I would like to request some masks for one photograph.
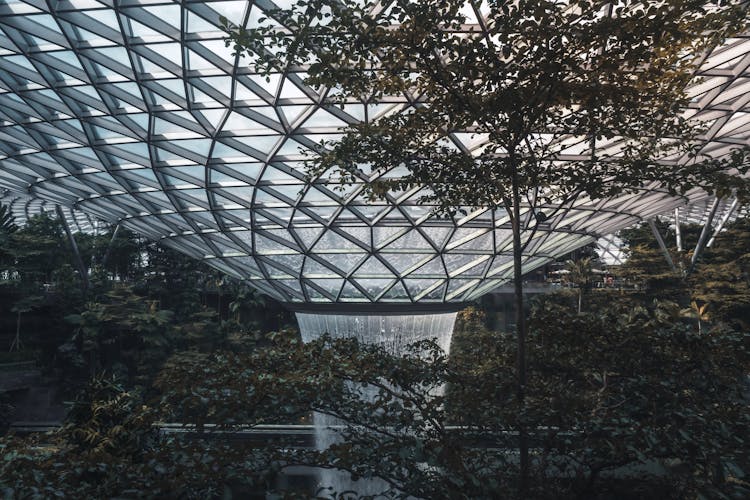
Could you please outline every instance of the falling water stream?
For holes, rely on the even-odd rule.
[[[434,339],[444,352],[448,355],[455,321],[457,313],[397,315],[358,315],[298,313],[296,314],[303,341],[310,342],[327,333],[333,338],[355,338],[362,343],[380,345],[390,354],[400,356],[404,354],[407,346],[421,340]],[[355,491],[360,495],[376,495],[388,489],[388,485],[384,481],[377,479],[366,479],[352,480],[348,472],[325,469],[318,473],[319,488],[332,488],[335,492]],[[334,427],[342,423],[336,419],[316,412],[313,416],[315,428],[317,449],[324,450],[341,439]],[[360,391],[364,398],[368,396],[366,391]]]

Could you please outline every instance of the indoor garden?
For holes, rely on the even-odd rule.
[[[750,20],[745,1],[451,0],[154,0],[49,2],[0,0],[0,492],[7,499],[87,498],[556,499],[742,499],[750,497],[750,187]]]

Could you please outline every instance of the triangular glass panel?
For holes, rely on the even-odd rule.
[[[190,91],[192,94],[191,101],[197,104],[201,104],[209,108],[219,108],[223,106],[222,104],[217,101],[212,97],[201,90],[195,86],[191,86]]]
[[[391,278],[386,279],[378,278],[362,278],[356,280],[360,287],[364,289],[369,297],[373,300],[379,296],[395,282],[395,280]]]
[[[344,278],[339,278],[337,279],[315,279],[309,280],[335,298],[338,294],[344,282]]]
[[[260,122],[261,120],[255,117],[255,113],[256,114],[269,119],[273,122],[274,125],[278,124],[275,130],[283,130],[282,126],[275,108],[268,106],[255,106],[248,109],[252,117]]]
[[[244,85],[237,83],[234,97],[235,101],[257,101],[262,99],[257,94]]]
[[[482,277],[483,274],[491,260],[488,255],[484,258],[476,259],[472,260],[470,267],[461,269],[463,268],[449,266],[452,276],[458,275],[465,278],[470,277]]]
[[[264,181],[273,182],[277,182],[281,181],[287,183],[296,183],[301,186],[304,182],[304,181],[297,178],[284,171],[277,168],[271,165],[268,165],[263,174],[262,179]],[[298,188],[299,191],[302,188]]]
[[[379,248],[384,245],[396,239],[403,233],[404,233],[410,229],[408,228],[393,226],[376,226],[372,228],[374,244],[375,248]]]
[[[288,137],[279,150],[275,154],[278,156],[297,156],[306,154],[310,151],[307,147],[295,140]]]
[[[364,293],[357,288],[351,281],[347,281],[344,286],[341,293],[341,299],[366,299],[367,297]]]
[[[227,99],[231,96],[232,88],[232,78],[228,76],[215,76],[211,77],[203,77],[193,81],[198,87],[202,83],[204,87],[206,86],[210,88],[205,90],[206,93],[213,94],[220,93],[222,98]]]
[[[185,190],[176,190],[172,191],[173,194],[190,203],[191,204],[197,204],[202,207],[208,208],[208,203],[207,194],[204,189],[189,189]]]
[[[263,212],[273,220],[284,225],[287,225],[290,221],[294,212],[293,208],[280,208],[269,208],[263,209]]]
[[[245,10],[248,2],[244,1],[235,1],[219,1],[208,3],[207,5],[221,16],[236,22],[244,18]]]
[[[278,283],[288,288],[287,293],[291,292],[292,295],[300,299],[304,299],[301,285],[298,280],[294,279],[283,279],[281,280],[274,280],[274,283]]]
[[[298,254],[292,255],[276,255],[272,257],[273,262],[285,267],[289,272],[295,275],[299,274],[302,269],[302,262],[305,256]]]
[[[263,186],[261,189],[270,193],[282,200],[286,200],[287,203],[293,204],[299,197],[302,185],[296,184],[294,185],[285,185]]]
[[[212,61],[219,58],[229,64],[234,64],[235,57],[231,45],[227,47],[223,40],[207,40],[205,41],[198,42],[200,47],[200,51],[204,54],[212,54]],[[197,49],[199,49],[199,47],[193,46]]]
[[[140,67],[142,68],[142,73],[153,75],[157,75],[160,77],[168,76],[172,76],[173,72],[168,70],[161,65],[149,59],[145,55],[137,54],[133,56],[136,61],[140,63]],[[181,59],[175,62],[181,62]],[[138,66],[136,64],[136,69]]]
[[[452,234],[454,229],[451,227],[429,226],[422,225],[420,228],[425,235],[435,244],[436,248],[441,249],[447,240]]]
[[[242,163],[224,164],[212,171],[212,182],[213,180],[213,175],[220,173],[229,177],[245,181],[256,181],[258,178],[263,168],[263,164],[258,162],[253,163],[247,162],[249,163]],[[216,182],[221,182],[218,177]],[[234,175],[236,177],[230,177]]]
[[[303,196],[302,201],[306,203],[311,203],[313,204],[322,202],[327,204],[335,200],[331,197],[330,197],[325,193],[321,190],[313,186],[310,186]]]
[[[420,267],[415,271],[409,274],[411,276],[439,276],[446,277],[446,273],[444,265],[440,256],[435,257],[426,264]]]
[[[310,249],[311,247],[324,230],[325,228],[321,226],[305,227],[300,227],[292,226],[290,229],[296,233],[301,239],[307,248]]]
[[[212,126],[215,129],[218,124],[222,122],[224,115],[226,111],[223,109],[203,109],[199,111],[195,110],[194,109],[193,114],[198,113],[204,118],[206,122]]]
[[[399,281],[390,288],[385,294],[380,297],[380,300],[404,300],[409,298],[408,294],[402,283]]]
[[[447,294],[446,299],[450,300],[459,296],[465,293],[471,289],[471,287],[475,285],[480,282],[480,280],[464,279],[449,279]]]
[[[308,112],[308,110],[312,108],[312,106],[306,105],[284,105],[278,107],[281,111],[289,124],[296,127],[296,123],[302,115]]]
[[[151,6],[143,7],[144,10],[156,18],[156,19],[167,23],[175,29],[179,29],[179,24],[181,19],[180,12],[180,7],[177,5],[160,5],[156,6]],[[132,15],[136,15],[134,11]]]
[[[245,187],[231,187],[222,188],[220,192],[231,199],[235,199],[235,201],[248,206],[251,204],[255,190],[253,186],[247,186]]]
[[[187,216],[194,220],[196,224],[204,228],[219,229],[219,226],[213,217],[210,212],[191,212],[185,216]],[[224,251],[238,251],[239,249],[234,245],[230,243],[231,240],[227,241],[224,237],[222,243],[226,247]],[[214,234],[213,239],[216,240],[217,238]]]
[[[476,260],[478,256],[471,254],[456,253],[454,254],[444,254],[443,257],[444,261],[449,273],[456,269],[460,268]]]
[[[304,208],[305,211],[311,212],[316,215],[323,220],[328,220],[332,219],[335,213],[339,210],[339,206],[309,206]]]
[[[420,205],[402,205],[401,208],[407,215],[410,219],[416,222],[431,214],[433,210],[429,207]]]
[[[304,98],[308,96],[288,78],[283,81],[279,95],[279,99],[285,99]]]
[[[296,273],[291,273],[285,269],[277,266],[276,263],[275,255],[270,259],[259,259],[259,262],[264,266],[267,273],[273,280],[280,279],[291,279],[296,277]]]
[[[285,241],[290,245],[296,246],[297,244],[293,237],[288,230],[284,229],[272,229],[264,231],[272,235],[277,238]]]
[[[431,250],[431,247],[427,240],[416,230],[411,230],[406,234],[387,246],[386,248],[392,250],[398,249],[399,250]]]
[[[470,300],[474,298],[474,297],[478,297],[487,293],[507,282],[506,280],[495,279],[493,280],[483,280],[480,285],[471,292],[470,296]]]
[[[419,279],[407,278],[403,280],[406,286],[412,297],[415,297],[420,295],[438,285],[443,280],[427,279]]]
[[[250,273],[247,274],[251,274],[260,276],[261,272],[254,258],[247,256],[241,257],[235,257],[231,258],[237,263],[241,265],[239,266]]]
[[[315,112],[306,119],[300,126],[306,128],[318,128],[322,127],[326,128],[331,127],[345,127],[347,124],[343,121],[330,113],[323,108],[318,108]]]
[[[389,270],[376,256],[372,255],[360,266],[354,274],[355,278],[372,277],[395,277],[392,271]]]
[[[276,132],[261,124],[234,110],[227,119],[223,127],[223,130],[236,132],[243,131],[252,131],[256,135],[260,135],[261,133],[276,134]]]
[[[485,228],[467,227],[460,227],[455,230],[452,236],[449,245],[448,243],[448,248],[451,248],[477,237],[484,233],[486,230]]]
[[[345,233],[356,240],[361,246],[366,247],[370,247],[370,231],[369,227],[341,225],[337,227],[338,231]]]
[[[255,249],[258,254],[266,254],[287,253],[291,250],[296,250],[281,243],[256,233],[255,238]]]
[[[333,231],[329,229],[329,230],[325,232],[315,245],[315,249],[318,251],[323,251],[332,250],[336,251],[345,250],[361,250],[356,244]]]
[[[389,264],[395,268],[399,275],[402,275],[410,269],[422,262],[424,262],[430,258],[428,255],[423,254],[401,253],[381,253],[381,258],[385,259]]]
[[[343,106],[343,111],[349,115],[357,121],[364,121],[365,115],[364,105],[358,104],[347,104]]]
[[[312,301],[316,302],[325,301],[329,301],[330,299],[308,283],[304,283],[304,288],[307,293],[308,298]]]
[[[512,238],[500,239],[496,236],[495,243],[496,244],[495,253],[507,253],[512,252],[512,244],[513,246]]]
[[[211,139],[187,139],[183,140],[171,140],[170,144],[178,148],[182,148],[190,152],[205,158],[207,157],[212,143]]]
[[[323,257],[329,257],[328,262],[329,266],[334,267],[334,266],[345,274],[349,274],[358,267],[360,263],[366,259],[368,255],[365,253],[358,253],[354,251],[349,252],[333,254]]]
[[[216,143],[211,154],[211,158],[235,158],[239,157],[244,158],[248,156],[240,151],[221,142],[216,142]]]
[[[431,290],[427,291],[427,293],[419,298],[425,300],[442,300],[446,289],[446,283],[444,283]]]
[[[310,257],[306,257],[303,269],[303,276],[313,278],[328,277],[339,277],[339,274],[333,269]]]
[[[273,132],[273,134],[267,135],[262,135],[247,137],[237,137],[234,139],[261,153],[262,159],[274,150],[281,136]],[[257,154],[253,156],[257,156]]]
[[[500,275],[498,276],[508,275],[512,272],[513,262],[513,257],[509,255],[497,255],[494,259],[490,268],[487,274],[489,276]]]
[[[211,32],[216,30],[216,26],[215,26],[193,12],[187,11],[186,13],[188,22],[187,23],[187,32],[190,33]]]

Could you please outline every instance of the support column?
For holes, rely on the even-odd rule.
[[[677,274],[678,272],[676,268],[669,252],[662,237],[655,224],[653,219],[648,219],[648,223],[651,229],[668,264],[673,273]]]
[[[122,224],[118,223],[115,228],[102,260],[101,265],[102,268],[106,268],[107,263],[111,254],[112,248],[117,237],[120,229],[121,225]]]
[[[84,265],[76,242],[73,234],[68,224],[62,209],[60,205],[56,205],[56,210],[57,214],[66,234],[72,250],[75,264],[81,277],[83,291],[86,292],[89,287],[88,277],[86,269]]]
[[[710,248],[713,244],[716,237],[721,231],[726,223],[734,212],[738,205],[738,200],[739,199],[735,198],[727,211],[722,218],[720,222],[715,229],[711,237],[706,246]]]
[[[718,208],[720,200],[716,198],[710,210],[704,226],[702,230],[697,244],[693,253],[688,274],[693,271],[699,257],[705,247],[712,224],[714,218]]]

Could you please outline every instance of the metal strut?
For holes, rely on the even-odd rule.
[[[711,237],[706,246],[711,248],[713,244],[716,237],[723,228],[726,223],[734,212],[738,205],[738,200],[739,199],[735,198],[727,211],[724,215],[719,223],[715,229]]]
[[[712,224],[714,218],[718,208],[720,200],[716,198],[710,210],[704,226],[702,230],[691,259],[691,263],[688,272],[689,274],[693,271],[698,259],[704,250]]]
[[[648,223],[667,262],[669,266],[673,273],[678,274],[678,272],[676,267],[661,235],[656,226],[653,218],[648,219]]]
[[[73,235],[60,205],[56,205],[56,210],[57,214],[66,234],[72,250],[75,264],[78,269],[81,279],[84,292],[88,291],[89,285],[87,272],[82,260],[78,246]]]

